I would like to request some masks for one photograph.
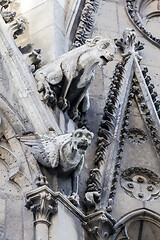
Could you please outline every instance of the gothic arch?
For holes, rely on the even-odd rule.
[[[26,129],[20,120],[15,113],[12,108],[6,100],[7,99],[4,99],[1,95],[0,98],[0,111],[1,111],[3,116],[5,117],[8,122],[12,127],[14,129],[15,133],[25,132],[26,130]]]
[[[139,236],[140,234],[143,235],[142,229],[145,222],[147,228],[149,229],[151,226],[151,229],[154,229],[154,236],[158,236],[160,233],[160,215],[155,212],[148,209],[143,209],[145,208],[141,209],[138,209],[127,214],[120,219],[118,221],[115,225],[114,228],[116,232],[113,237],[113,240],[119,240],[123,239],[128,240],[135,240],[131,237],[133,234],[133,230],[135,235]],[[158,238],[155,238],[153,239],[153,235],[151,239],[151,236],[149,239],[156,240]],[[133,229],[132,232],[129,233],[130,229]],[[149,236],[150,233],[148,229],[148,231],[148,238],[150,235]],[[141,239],[147,239],[145,238],[141,237],[143,238]]]
[[[17,184],[20,189],[21,189],[22,193],[24,193],[32,189],[32,185],[28,178],[20,169],[20,161],[16,155],[8,149],[0,145],[0,161],[3,161],[7,167],[7,168],[9,172],[9,180],[10,180]]]
[[[29,173],[29,175],[24,173],[22,169],[24,168],[24,163],[26,167],[27,165],[28,164],[23,162],[26,161],[26,157],[25,157],[23,148],[19,141],[18,142],[17,135],[22,135],[27,133],[27,131],[22,122],[10,105],[1,95],[0,97],[0,120],[1,118],[0,127],[0,162],[2,161],[6,166],[9,173],[8,179],[17,184],[23,194],[28,191],[30,191],[33,187],[32,178]],[[35,165],[34,170],[37,175],[38,171]],[[5,142],[1,141],[1,137],[3,138],[4,136]]]

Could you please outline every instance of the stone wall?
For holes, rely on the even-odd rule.
[[[62,54],[68,50],[70,45],[70,40],[72,33],[74,23],[77,19],[79,8],[80,1],[75,1],[77,2],[71,1],[58,0],[54,1],[52,0],[32,1],[30,0],[26,2],[22,1],[17,1],[11,4],[10,9],[17,12],[17,18],[24,18],[27,22],[27,26],[23,36],[19,36],[16,41],[17,45],[23,47],[30,43],[34,45],[32,46],[36,49],[40,48],[42,52],[42,63],[50,62],[51,61],[58,56]]]
[[[88,148],[83,168],[80,175],[79,187],[80,207],[75,207],[67,198],[72,192],[72,174],[56,177],[55,169],[50,169],[38,164],[32,153],[32,146],[42,139],[44,135],[55,137],[55,135],[74,131],[77,126],[70,118],[57,107],[53,110],[40,98],[34,77],[17,47],[24,47],[28,44],[33,44],[33,49],[41,49],[41,56],[42,66],[50,62],[70,49],[78,24],[84,1],[47,0],[27,1],[14,1],[8,9],[17,13],[16,18],[24,18],[27,22],[26,28],[23,34],[18,36],[15,42],[11,36],[15,26],[13,22],[6,25],[1,17],[1,37],[0,46],[2,56],[1,60],[0,107],[0,140],[0,170],[1,174],[0,211],[0,240],[26,240],[30,239],[43,240],[61,240],[65,239],[78,240],[90,239],[99,240],[107,239],[107,234],[113,233],[113,224],[119,229],[126,224],[124,215],[130,219],[130,211],[141,216],[146,214],[146,219],[152,218],[151,212],[155,213],[154,220],[158,222],[159,200],[159,190],[151,193],[154,189],[159,189],[159,144],[158,136],[159,132],[158,107],[155,111],[153,98],[144,82],[145,77],[139,67],[139,62],[142,69],[147,66],[149,75],[157,93],[160,93],[159,75],[160,75],[158,47],[150,41],[143,34],[129,18],[125,9],[126,0],[99,0],[99,7],[95,17],[95,22],[92,37],[101,36],[112,40],[121,38],[125,28],[135,28],[130,37],[137,35],[137,40],[133,39],[133,44],[135,48],[134,40],[144,42],[144,50],[138,52],[128,44],[121,41],[124,45],[124,56],[118,47],[113,61],[102,67],[96,66],[94,80],[89,89],[89,93],[91,105],[87,113],[87,126],[94,134],[94,139]],[[115,130],[105,150],[107,155],[102,155],[102,164],[95,164],[98,131],[104,112],[104,107],[106,103],[116,65],[122,58],[128,55],[129,63],[124,64],[125,71],[121,79],[122,83],[121,98],[116,103],[117,112],[115,116]],[[98,171],[102,174],[100,178],[102,191],[101,202],[99,192],[87,190],[89,178],[91,184],[99,184],[94,174],[89,174],[91,169]],[[155,34],[155,29],[158,23],[158,19],[146,23],[145,14],[149,13],[148,7],[146,12],[141,9],[143,16],[142,20],[151,33]],[[130,180],[126,180],[125,176],[137,178],[136,184],[144,184],[140,190],[131,184]],[[157,121],[146,122],[148,112],[142,106],[148,109]],[[91,205],[87,206],[85,195],[86,191],[90,193],[88,201]],[[139,83],[134,80],[133,89],[129,94],[132,79],[136,79]],[[138,90],[137,96],[132,93],[135,86]],[[127,132],[127,139],[122,131],[126,126]],[[151,3],[150,7],[155,11],[156,5]],[[129,109],[129,118],[126,114],[125,108]],[[139,61],[138,54],[143,58]],[[128,99],[132,94],[135,98]],[[49,188],[45,186],[48,180]],[[26,208],[24,201],[26,195]],[[124,216],[123,224],[120,223]],[[41,173],[47,177],[42,177]]]

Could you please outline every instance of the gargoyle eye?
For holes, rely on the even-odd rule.
[[[83,134],[81,133],[83,132],[78,132],[74,135],[76,136],[74,137],[81,138]]]
[[[86,137],[87,138],[90,140],[92,140],[92,138],[91,134],[87,134]]]
[[[103,44],[102,46],[101,44],[101,49],[105,49],[109,46],[107,44]]]

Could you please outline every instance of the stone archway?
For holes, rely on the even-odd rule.
[[[136,239],[145,240],[143,239],[148,240],[153,239],[151,240],[156,240],[159,238],[160,234],[160,217],[158,214],[147,209],[139,209],[129,213],[123,217],[117,222],[115,226],[116,232],[113,239],[116,240],[123,240],[121,239],[128,240],[138,240]]]

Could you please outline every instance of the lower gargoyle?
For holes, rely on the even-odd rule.
[[[82,170],[84,164],[85,154],[88,147],[90,145],[93,138],[94,134],[85,128],[81,128],[83,129],[78,129],[71,133],[66,134],[57,136],[53,135],[54,136],[38,136],[38,140],[35,142],[26,142],[27,145],[32,145],[32,149],[31,151],[37,161],[45,167],[55,169],[57,174],[60,175],[66,174],[71,175],[73,184],[72,187],[72,193],[69,199],[74,205],[79,205],[78,186],[79,179],[81,170]]]

